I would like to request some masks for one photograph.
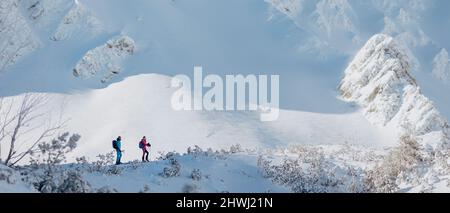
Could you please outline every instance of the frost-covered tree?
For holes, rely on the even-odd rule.
[[[104,154],[100,154],[97,156],[98,160],[92,163],[96,166],[101,167],[102,167],[113,164],[115,160],[115,155],[114,151],[111,151],[111,152]]]
[[[407,134],[400,137],[399,146],[393,149],[384,159],[381,163],[372,170],[366,172],[365,183],[365,190],[369,192],[395,192],[398,190],[398,186],[405,174],[411,172],[415,168],[417,168],[420,164],[425,162],[426,160],[422,153],[422,149],[415,136]]]
[[[61,184],[58,187],[58,191],[56,192],[63,193],[86,193],[91,192],[91,187],[89,183],[83,179],[81,175],[78,172],[74,171],[70,171],[65,174],[65,177]]]
[[[31,93],[27,93],[19,97],[9,98],[0,98],[0,163],[4,164],[8,166],[13,166],[34,152],[38,150],[38,145],[47,139],[53,136],[64,127],[65,122],[61,120],[62,115],[60,115],[56,122],[52,118],[52,113],[41,110],[48,103],[49,99],[48,95]],[[3,159],[1,155],[4,147],[6,147],[6,157]],[[30,137],[29,133],[34,133],[35,137]]]
[[[448,82],[446,81],[450,80],[450,60],[448,54],[448,53],[444,47],[435,57],[433,61],[433,70],[432,72],[434,77],[445,82]]]
[[[42,169],[43,174],[38,173],[37,178],[38,179],[34,184],[37,190],[41,192],[48,193],[56,192],[69,193],[90,192],[90,186],[77,171],[71,171],[73,170],[66,171],[58,169],[58,165],[65,162],[67,154],[75,149],[81,136],[77,134],[70,134],[69,132],[65,132],[52,140],[48,142],[39,143],[36,150],[31,153],[30,164],[36,169]]]
[[[77,143],[81,137],[79,134],[72,134],[71,136],[69,132],[66,132],[55,138],[49,142],[43,142],[38,145],[38,149],[31,154],[31,159],[30,161],[31,165],[36,165],[34,166],[38,167],[43,164],[47,173],[51,173],[54,167],[59,164],[65,162],[66,158],[66,154],[72,151],[77,147]]]
[[[175,177],[180,175],[181,171],[181,165],[178,161],[178,160],[174,158],[170,158],[172,159],[169,159],[170,165],[171,166],[167,167],[164,168],[162,174],[161,172],[161,176],[168,178],[169,177]]]

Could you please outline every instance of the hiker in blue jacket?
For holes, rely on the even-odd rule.
[[[117,139],[113,141],[113,147],[116,151],[117,156],[116,161],[116,165],[122,164],[121,163],[121,159],[123,150],[121,150],[121,140],[122,142],[121,136],[117,136],[119,137]]]

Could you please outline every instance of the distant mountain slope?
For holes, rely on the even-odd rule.
[[[281,110],[279,120],[272,122],[260,122],[258,112],[182,111],[174,111],[170,104],[171,97],[175,88],[170,88],[170,77],[156,74],[145,74],[131,77],[102,89],[68,95],[61,99],[68,103],[64,111],[66,117],[71,118],[67,129],[80,133],[83,138],[80,146],[73,155],[85,155],[93,157],[100,153],[108,152],[111,148],[111,141],[120,134],[124,139],[125,159],[130,160],[139,158],[140,152],[137,145],[140,138],[145,134],[154,145],[152,149],[152,158],[160,151],[177,151],[182,152],[194,144],[204,148],[220,149],[231,145],[238,144],[245,148],[257,149],[282,147],[291,144],[358,144],[373,147],[394,146],[395,141],[390,130],[382,130],[372,126],[357,112],[346,114],[322,114],[294,111]],[[54,102],[56,108],[58,102]]]

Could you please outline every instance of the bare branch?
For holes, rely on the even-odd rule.
[[[51,121],[51,113],[39,112],[41,107],[43,107],[49,100],[47,95],[28,93],[22,96],[22,99],[17,111],[14,115],[10,116],[13,105],[11,102],[10,109],[6,110],[4,118],[0,119],[0,142],[8,137],[9,145],[9,150],[6,158],[4,162],[5,165],[12,166],[16,164],[31,153],[36,150],[37,145],[43,142],[50,137],[54,135],[65,126],[66,121],[62,121],[62,116],[61,114],[57,123]],[[36,131],[42,128],[44,129],[42,131],[36,139],[31,142],[27,140],[21,140],[21,137],[31,132]],[[44,128],[43,127],[42,123],[36,121],[44,116],[49,115],[48,126]],[[26,146],[25,150],[20,152],[17,150],[22,150],[22,146]]]

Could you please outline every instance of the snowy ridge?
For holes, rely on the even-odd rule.
[[[75,2],[72,0],[36,0],[34,1],[21,1],[22,7],[24,12],[28,17],[33,24],[35,26],[42,29],[48,27],[49,25],[59,23],[60,21],[70,9]]]
[[[32,30],[29,26],[26,20],[19,9],[19,1],[15,0],[4,0],[0,2],[0,69],[0,73],[5,70],[7,66],[14,64],[20,57],[25,55],[31,52],[36,49],[40,46],[40,41],[34,34]]]
[[[82,4],[75,0],[75,1],[72,7],[65,16],[59,25],[55,32],[51,38],[52,40],[59,41],[69,39],[73,35],[84,31],[87,35],[92,36],[96,36],[102,32],[102,26],[99,20],[88,11]]]
[[[95,48],[87,52],[83,57],[77,64],[73,70],[73,75],[77,77],[82,76],[88,78],[97,74],[101,74],[102,76],[101,82],[105,83],[115,75],[117,75],[122,69],[121,63],[123,59],[133,54],[135,50],[135,45],[134,40],[127,36],[120,36],[111,39],[101,46]]]
[[[433,70],[432,72],[433,76],[447,84],[450,80],[450,59],[447,50],[444,48],[434,57],[433,62]]]
[[[415,80],[410,74],[410,63],[408,58],[398,46],[392,37],[383,34],[379,34],[372,37],[358,53],[345,71],[345,76],[339,87],[344,100],[355,102],[362,106],[364,114],[370,122],[379,125],[392,127],[399,130],[400,132],[410,130],[416,136],[426,137],[437,134],[438,138],[435,137],[431,140],[424,140],[425,145],[430,145],[434,148],[441,142],[446,142],[448,139],[448,131],[449,129],[447,121],[443,118],[430,100],[420,93],[420,89]]]
[[[303,0],[266,0],[273,8],[289,17],[300,28],[308,32],[311,36],[308,43],[300,48],[311,51],[319,51],[320,55],[327,53],[330,48],[341,53],[351,53],[362,41],[357,25],[357,16],[351,5],[347,0],[323,0],[319,1]],[[309,8],[315,8],[312,10]]]
[[[215,150],[211,149],[204,150],[197,146],[188,148],[186,153],[182,154],[174,152],[161,153],[157,160],[145,163],[135,160],[118,166],[111,165],[114,160],[114,153],[109,153],[94,161],[89,161],[84,158],[78,158],[77,163],[65,164],[55,166],[52,180],[42,181],[45,167],[23,167],[16,171],[0,165],[0,192],[60,192],[64,193],[97,192],[101,193],[124,192],[141,192],[145,193],[154,192],[247,192],[256,192],[260,193],[277,192],[360,192],[364,190],[362,181],[364,169],[372,166],[380,157],[380,153],[370,149],[346,145],[328,146],[310,146],[298,145],[281,149],[271,149],[260,152],[242,148],[238,145],[234,145],[226,149]]]

